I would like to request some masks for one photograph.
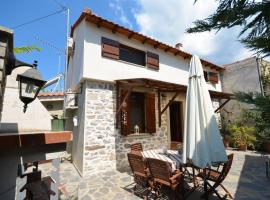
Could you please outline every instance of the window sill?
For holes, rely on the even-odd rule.
[[[139,138],[150,138],[152,135],[148,133],[141,133],[139,134],[131,134],[127,136],[123,136],[123,137],[128,139],[129,138],[135,139],[134,138],[136,139]]]

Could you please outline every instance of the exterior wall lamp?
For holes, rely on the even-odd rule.
[[[30,68],[23,73],[17,75],[17,80],[19,84],[19,96],[20,100],[24,103],[23,110],[24,114],[26,112],[27,106],[27,105],[33,101],[34,101],[42,87],[45,85],[46,81],[43,80],[39,72],[38,72],[36,68],[37,66],[37,61],[35,61],[33,65],[29,65],[33,68]]]

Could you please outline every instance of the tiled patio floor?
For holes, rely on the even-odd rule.
[[[90,175],[82,179],[72,164],[68,162],[63,162],[60,166],[60,181],[62,186],[60,198],[63,199],[72,199],[95,200],[128,200],[143,199],[131,193],[133,178],[127,173],[121,173],[117,171],[109,171]],[[225,187],[230,191],[237,200],[270,200],[270,179],[266,179],[265,168],[265,158],[260,154],[252,152],[227,151],[229,153],[233,152],[235,154],[232,168],[224,183]],[[187,199],[191,200],[200,199],[200,192],[196,191]],[[44,164],[39,169],[44,169],[43,173],[50,168],[50,164]],[[213,197],[212,199],[217,199]]]

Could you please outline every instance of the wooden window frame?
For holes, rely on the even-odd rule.
[[[102,37],[101,40],[101,47],[102,45],[101,56],[103,57],[112,59],[117,60],[121,60],[121,61],[137,65],[147,67],[148,69],[155,70],[159,70],[159,66],[160,64],[159,59],[159,55],[155,53],[148,51],[144,51],[127,45],[120,43],[117,41],[104,37]],[[143,54],[144,59],[143,63],[138,62],[134,62],[123,59],[121,59],[121,48],[127,49],[128,50],[129,49],[133,51],[138,52]]]
[[[155,104],[156,106],[155,97],[155,93],[138,91],[134,90],[135,91],[127,90],[123,90],[119,93],[121,93],[119,97],[120,101],[118,104],[121,103],[121,105],[118,109],[120,110],[117,113],[119,112],[120,116],[121,130],[121,135],[122,135],[126,136],[135,134],[134,129],[134,127],[131,127],[131,113],[130,115],[132,105],[130,102],[130,97],[134,91],[135,94],[136,93],[140,93],[144,94],[144,124],[144,129],[142,132],[140,126],[140,130],[139,134],[143,134],[147,133],[152,134],[156,133],[156,115]]]
[[[208,72],[208,78],[209,82],[213,83],[214,84],[218,84],[219,82],[219,77],[218,73],[214,72]]]

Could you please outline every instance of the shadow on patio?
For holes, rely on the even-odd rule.
[[[240,200],[253,200],[255,199],[266,200],[270,199],[270,179],[266,178],[265,165],[265,160],[266,159],[261,156],[249,155],[245,155],[244,158],[244,162],[243,167],[240,174],[238,183],[235,194],[235,199]],[[234,166],[239,168],[242,166]]]

